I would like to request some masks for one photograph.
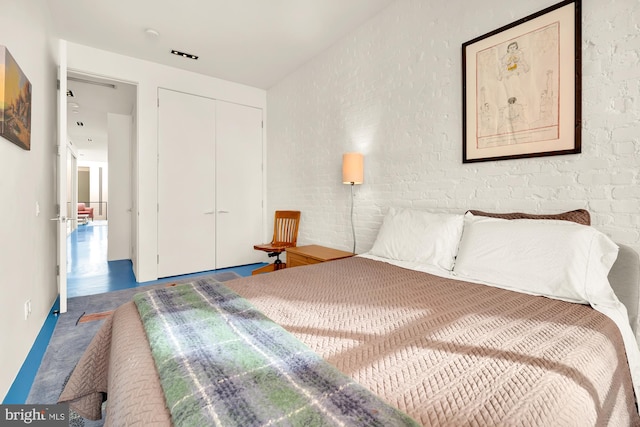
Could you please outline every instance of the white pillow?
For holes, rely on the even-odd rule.
[[[434,213],[410,209],[400,209],[390,208],[379,231],[375,242],[369,253],[378,256],[394,260],[407,261],[436,266],[450,271],[452,269],[463,226],[464,216],[459,214]]]
[[[474,216],[467,214],[453,274],[462,279],[476,280],[501,287],[578,303],[612,303],[617,301],[606,276],[617,258],[618,246],[605,235],[591,227],[566,221],[521,219],[509,220]]]

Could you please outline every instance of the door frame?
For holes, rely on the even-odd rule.
[[[57,161],[57,217],[53,219],[57,221],[57,268],[56,268],[59,297],[59,309],[60,313],[66,313],[67,309],[67,220],[66,209],[68,200],[67,189],[67,143],[67,44],[66,40],[60,39],[59,44],[58,85],[58,104]]]
[[[139,83],[104,75],[99,75],[93,72],[68,67],[68,54],[67,41],[60,38],[59,43],[58,70],[58,99],[57,166],[56,188],[58,208],[58,216],[54,220],[58,221],[57,240],[57,280],[59,296],[59,312],[64,314],[67,310],[67,263],[68,259],[67,236],[67,229],[74,229],[78,226],[77,221],[77,210],[74,206],[77,201],[77,166],[79,154],[68,140],[67,121],[67,80],[70,73],[95,77],[119,83],[125,83],[136,87],[135,96],[135,107],[131,113],[134,124],[131,129],[131,149],[128,168],[130,173],[137,169],[133,163],[138,161],[136,147],[138,143],[137,114],[138,116]],[[130,254],[132,262],[138,250],[134,232],[137,228],[137,214],[130,218]],[[71,167],[74,176],[71,188],[72,194],[68,195],[67,178],[68,172],[67,159],[68,149],[76,159],[75,166]],[[137,191],[137,177],[132,173],[130,179],[130,186],[131,210],[137,213],[137,204],[133,196]],[[72,201],[69,214],[65,213],[68,201]],[[66,222],[71,222],[72,226],[68,227]]]

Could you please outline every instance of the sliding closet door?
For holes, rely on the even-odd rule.
[[[216,216],[215,211],[215,100],[168,90],[160,89],[158,93],[159,100],[158,193],[158,278],[215,269]]]
[[[216,115],[216,141],[217,163],[216,185],[217,205],[217,232],[216,267],[220,268],[262,262],[264,254],[254,250],[253,245],[262,243],[262,190],[263,186],[262,159],[262,109],[218,101]]]

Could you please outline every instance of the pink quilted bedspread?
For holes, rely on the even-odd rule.
[[[589,307],[434,276],[358,257],[309,266],[293,268],[227,282],[227,286],[247,298],[258,308],[343,372],[425,426],[501,425],[538,426],[640,425],[625,351],[619,331],[610,319]],[[107,322],[83,357],[61,398],[86,416],[100,417],[96,394],[108,392],[106,425],[142,423],[170,424],[155,370],[135,307],[128,303],[116,311],[112,320]]]

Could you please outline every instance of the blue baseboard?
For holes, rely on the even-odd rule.
[[[59,311],[59,296],[54,303],[40,331],[17,376],[4,399],[2,404],[25,404],[34,380],[56,325],[58,319],[58,315],[53,313]]]

